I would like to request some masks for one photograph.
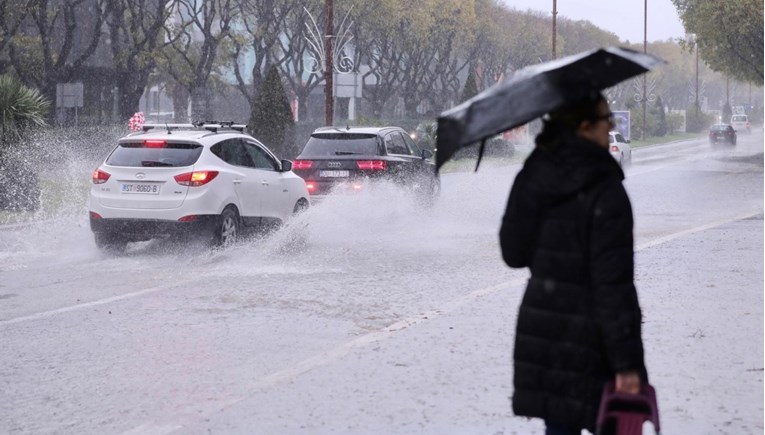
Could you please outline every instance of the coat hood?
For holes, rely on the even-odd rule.
[[[566,198],[605,178],[616,177],[620,180],[624,179],[623,171],[607,150],[588,140],[572,135],[568,135],[560,138],[554,145],[547,147],[537,147],[526,161],[521,175],[516,179],[516,183],[521,183],[524,189],[537,198],[542,204],[553,203]]]
[[[527,159],[522,170],[518,174],[513,185],[504,218],[500,237],[509,242],[503,249],[503,255],[507,264],[513,267],[526,267],[533,247],[537,224],[546,210],[554,205],[562,202],[598,183],[609,179],[621,181],[624,175],[619,165],[606,149],[588,140],[572,135],[561,136],[554,144],[547,146],[538,146]]]

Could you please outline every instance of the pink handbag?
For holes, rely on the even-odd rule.
[[[614,391],[614,384],[612,380],[604,385],[597,421],[596,435],[640,435],[643,431],[643,424],[647,421],[652,422],[656,435],[660,433],[659,417],[655,391],[651,385],[645,383],[641,385],[641,391],[637,394],[619,393]]]

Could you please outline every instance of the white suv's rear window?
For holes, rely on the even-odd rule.
[[[180,143],[156,143],[133,142],[129,143],[121,143],[115,148],[106,160],[106,165],[129,167],[182,167],[194,165],[204,148],[198,144]]]
[[[732,117],[732,121],[735,122],[746,122],[747,118],[745,115],[735,115]]]

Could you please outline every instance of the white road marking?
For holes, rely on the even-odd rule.
[[[710,229],[736,221],[748,219],[763,213],[762,210],[758,212],[750,212],[736,216],[719,220],[714,222],[683,230],[660,237],[637,245],[635,249],[637,251],[650,248],[673,240],[687,235]]]
[[[184,281],[179,281],[169,285],[154,287],[138,291],[89,302],[61,308],[6,320],[0,321],[0,326],[2,326],[50,317],[54,315],[91,307],[102,305],[151,293],[178,286],[184,284]],[[192,282],[190,280],[186,282]]]

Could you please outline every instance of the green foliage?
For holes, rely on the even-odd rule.
[[[273,65],[268,72],[263,86],[256,98],[252,110],[249,124],[252,135],[258,139],[280,156],[295,154],[292,137],[294,122],[290,106],[277,67]]]
[[[467,77],[462,93],[460,101],[467,101],[478,93],[478,90],[476,84],[476,79],[473,68],[470,71]]]
[[[722,114],[722,121],[727,124],[730,120],[732,115],[732,109],[729,103],[725,102],[722,106],[721,110]]]
[[[668,133],[668,128],[666,116],[662,99],[659,96],[654,103],[648,102],[645,107],[645,137],[659,137],[664,136]],[[630,101],[625,105],[631,110],[630,129],[631,138],[638,139],[643,139],[643,107],[642,103]]]
[[[714,116],[703,112],[697,107],[690,106],[686,111],[686,131],[689,133],[698,133],[703,131],[711,125],[714,121]]]
[[[659,96],[649,110],[651,117],[651,128],[649,132],[650,136],[656,136],[660,137],[666,135],[668,130],[666,116],[664,109],[664,105],[660,96]]]
[[[681,113],[667,113],[666,118],[667,134],[674,134],[680,131],[683,125],[684,118]]]
[[[50,104],[37,89],[33,89],[25,86],[15,77],[5,74],[0,77],[0,149],[6,149],[22,141],[31,130],[37,127],[46,126],[45,117]]]
[[[672,0],[678,10],[687,33],[696,35],[695,42],[698,46],[701,58],[713,69],[740,80],[758,84],[763,82],[763,0],[741,0],[731,1],[709,0]]]

